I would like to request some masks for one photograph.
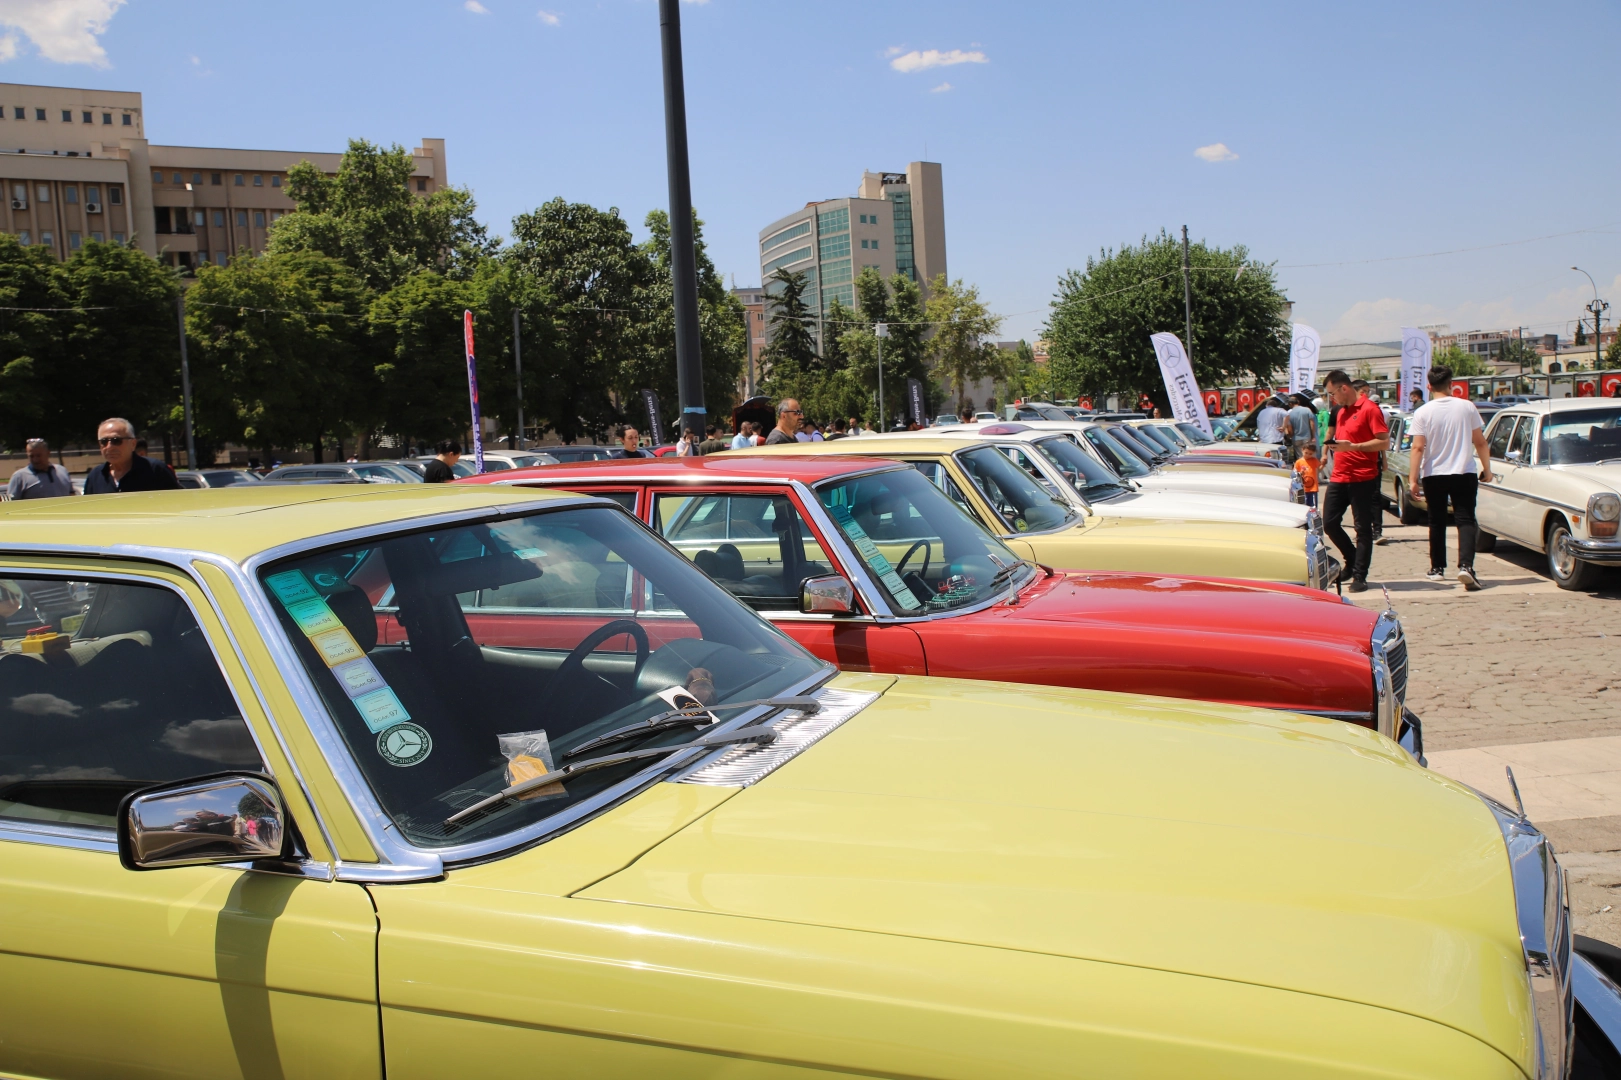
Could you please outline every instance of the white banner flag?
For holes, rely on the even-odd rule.
[[[1175,418],[1179,421],[1196,423],[1208,436],[1213,433],[1198,386],[1182,344],[1174,333],[1158,333],[1151,336]]]
[[[1316,330],[1304,324],[1293,324],[1290,364],[1290,389],[1292,393],[1304,393],[1310,396],[1315,385],[1320,349],[1320,336]]]
[[[1412,411],[1411,395],[1415,390],[1419,392],[1421,401],[1428,399],[1428,376],[1431,366],[1432,344],[1428,331],[1410,327],[1402,327],[1402,353],[1400,375],[1400,401],[1398,407],[1405,412]]]

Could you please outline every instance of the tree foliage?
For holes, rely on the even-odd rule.
[[[930,295],[925,308],[926,318],[934,333],[927,344],[935,373],[954,389],[958,413],[967,408],[967,390],[970,383],[983,379],[1003,377],[1008,369],[1007,356],[989,339],[999,331],[1002,320],[993,314],[980,298],[976,287],[965,285],[961,279],[950,281],[942,273],[930,284]]]
[[[1482,358],[1454,344],[1432,352],[1431,367],[1444,365],[1451,369],[1455,376],[1462,377],[1490,374],[1492,370]]]
[[[1056,388],[1064,395],[1147,392],[1168,415],[1169,407],[1150,336],[1160,331],[1184,335],[1185,316],[1180,243],[1163,230],[1156,236],[1089,258],[1084,271],[1071,270],[1061,278],[1046,332]],[[1287,363],[1289,336],[1283,317],[1284,301],[1270,266],[1253,262],[1244,246],[1219,249],[1201,242],[1190,245],[1192,312],[1191,360],[1199,385],[1208,386],[1231,380],[1263,382]]]
[[[767,381],[777,363],[790,362],[799,373],[810,373],[821,366],[815,336],[811,328],[815,315],[805,303],[804,295],[808,285],[808,276],[802,272],[792,272],[780,267],[765,281],[767,289],[768,341],[760,357]]]

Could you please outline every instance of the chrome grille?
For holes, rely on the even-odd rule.
[[[779,734],[775,742],[764,746],[753,744],[730,747],[717,757],[691,770],[671,778],[671,782],[715,786],[748,786],[759,781],[841,725],[878,698],[878,694],[829,688],[814,694],[822,703],[820,710],[810,716],[792,710],[773,724]]]
[[[1404,704],[1407,691],[1408,677],[1408,651],[1404,635],[1398,623],[1393,634],[1386,640],[1385,649],[1386,661],[1391,673],[1394,694],[1398,704]]]

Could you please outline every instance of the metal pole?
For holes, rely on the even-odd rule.
[[[517,406],[517,449],[521,451],[525,448],[525,434],[523,404],[523,382],[521,358],[521,313],[515,308],[513,314],[513,346],[516,374]]]
[[[665,105],[670,229],[678,387],[682,415],[681,431],[703,435],[706,412],[704,401],[697,298],[694,230],[691,200],[679,8],[680,0],[659,0]]]
[[[877,342],[878,372],[878,431],[881,435],[888,430],[886,425],[885,416],[882,359],[882,342],[888,335],[888,328],[887,323],[876,323],[874,331]]]
[[[1185,312],[1185,339],[1184,346],[1190,365],[1192,361],[1190,268],[1188,230],[1185,224],[1182,228],[1182,272],[1184,288]]]
[[[176,308],[178,317],[183,399],[184,424],[187,455],[187,468],[192,469],[198,468],[194,439],[191,391],[185,324],[184,288],[176,298]]]

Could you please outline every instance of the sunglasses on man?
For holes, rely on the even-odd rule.
[[[130,437],[100,437],[98,440],[100,446],[119,446]]]

